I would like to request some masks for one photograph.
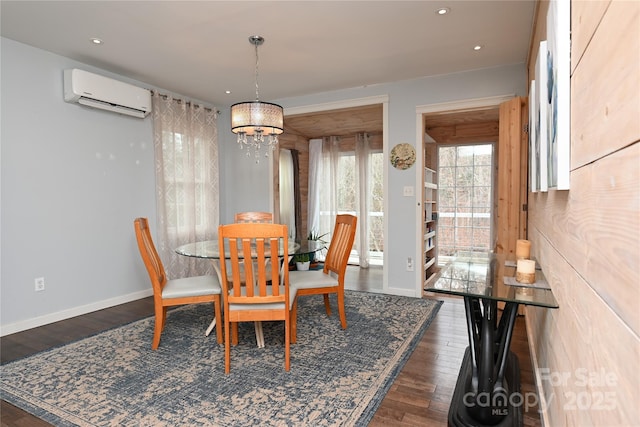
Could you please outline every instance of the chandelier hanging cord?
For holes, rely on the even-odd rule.
[[[250,42],[254,45],[255,49],[255,84],[256,98],[256,102],[259,102],[259,87],[258,83],[259,69],[259,62],[258,47],[264,43],[264,38],[260,36],[250,36]]]

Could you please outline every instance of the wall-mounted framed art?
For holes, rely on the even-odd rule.
[[[400,143],[393,147],[390,153],[390,161],[393,167],[400,170],[404,170],[408,169],[412,167],[416,160],[416,152],[413,146],[407,143]]]
[[[535,70],[534,93],[533,101],[535,113],[533,126],[534,130],[533,154],[535,157],[536,168],[532,173],[536,173],[537,190],[545,192],[548,190],[548,166],[549,162],[548,149],[548,118],[547,85],[548,70],[547,63],[547,41],[540,42]]]
[[[547,81],[545,94],[547,110],[547,132],[546,141],[548,149],[548,187],[560,190],[568,190],[570,177],[570,150],[571,146],[570,135],[570,68],[571,64],[570,49],[570,2],[565,0],[550,0],[547,16]]]
[[[529,142],[529,177],[530,191],[534,192],[538,192],[539,188],[539,145],[537,139],[537,134],[538,106],[536,95],[536,80],[532,80],[530,84],[529,95],[529,124],[528,128]]]

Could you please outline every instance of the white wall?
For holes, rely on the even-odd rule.
[[[410,143],[421,153],[421,142],[416,140],[416,107],[425,105],[470,99],[507,95],[527,96],[526,69],[524,63],[502,67],[350,89],[300,97],[272,100],[287,108],[321,104],[377,96],[389,96],[388,146],[384,149],[388,164],[388,155],[390,148],[399,143]],[[415,186],[419,170],[416,166],[403,171],[388,167],[387,207],[388,235],[385,248],[388,288],[391,293],[415,296],[419,272],[406,272],[406,257],[415,258],[418,250],[415,225],[417,221],[416,197],[403,197],[403,187]],[[224,166],[221,195],[221,222],[230,221],[234,212],[244,210],[271,210],[268,161],[257,165],[241,156],[242,152],[235,146],[235,137],[224,123],[228,123],[228,108],[225,108],[219,129],[219,140],[224,149],[220,151]],[[420,194],[417,188],[414,194]],[[240,194],[244,197],[235,197]]]
[[[150,285],[135,242],[133,218],[146,215],[155,225],[155,185],[151,118],[139,119],[63,102],[63,69],[76,67],[130,82],[136,82],[2,37],[1,42],[1,244],[0,321],[2,335],[108,306],[150,294]],[[45,277],[45,291],[35,293],[33,280],[38,277]]]

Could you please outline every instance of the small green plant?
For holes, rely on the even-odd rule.
[[[301,254],[295,254],[294,257],[294,262],[299,262],[301,263],[310,261],[310,257],[308,253],[303,253]]]
[[[328,232],[321,235],[314,231],[310,231],[308,235],[307,240],[310,240],[319,241],[323,243],[327,243],[327,241],[323,240],[323,237],[327,236],[329,234]]]

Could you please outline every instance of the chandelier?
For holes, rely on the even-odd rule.
[[[256,163],[259,163],[261,147],[265,145],[265,157],[269,157],[269,152],[275,150],[278,142],[278,135],[283,133],[283,108],[279,105],[260,101],[258,83],[258,47],[264,43],[264,38],[260,36],[250,36],[249,41],[255,48],[256,65],[255,70],[255,80],[256,100],[232,104],[231,109],[231,131],[237,135],[237,143],[241,149],[247,148],[247,156],[250,157],[252,148]]]

